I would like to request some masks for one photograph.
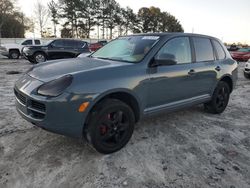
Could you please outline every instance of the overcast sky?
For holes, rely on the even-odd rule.
[[[162,11],[166,11],[170,13],[176,17],[180,22],[184,28],[185,32],[191,32],[210,35],[217,37],[223,40],[223,42],[235,42],[250,43],[250,0],[116,0],[123,7],[130,6],[136,13],[139,8],[153,6],[160,7]],[[27,16],[32,16],[35,0],[19,0],[18,4]],[[50,0],[40,0],[45,4]]]

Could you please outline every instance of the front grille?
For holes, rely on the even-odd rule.
[[[31,107],[39,110],[43,112],[47,111],[46,110],[46,108],[44,104],[33,100],[31,100]]]
[[[245,68],[245,71],[250,71],[250,69],[249,68]]]
[[[24,105],[26,105],[26,97],[22,94],[19,92],[17,92],[14,88],[14,92],[17,99]]]
[[[45,114],[35,111],[30,109],[30,114],[33,118],[38,119],[44,119],[45,115]]]
[[[43,119],[45,116],[46,109],[45,104],[42,103],[34,100],[30,100],[30,104],[28,108],[30,112],[30,115],[33,117],[37,119]]]
[[[45,104],[42,103],[34,100],[27,97],[25,97],[22,93],[15,89],[14,90],[15,95],[19,102],[20,103],[22,103],[25,107],[26,105],[28,115],[32,117],[32,118],[39,119],[44,119],[46,112],[46,108]]]

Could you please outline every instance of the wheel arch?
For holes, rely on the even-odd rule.
[[[88,113],[85,123],[88,122],[91,112],[96,106],[97,105],[104,100],[110,98],[117,99],[123,102],[129,106],[133,110],[135,117],[136,122],[138,122],[140,118],[141,114],[141,105],[140,101],[137,96],[127,89],[117,89],[115,90],[109,91],[102,94],[97,97],[94,101],[87,113]]]
[[[48,56],[44,51],[40,50],[36,51],[33,53],[33,56],[35,56],[35,54],[40,53],[44,54],[47,59],[48,57]]]
[[[228,84],[230,89],[230,94],[233,90],[233,80],[231,75],[225,75],[218,81],[223,81],[227,83]]]
[[[9,52],[12,51],[18,51],[20,55],[20,50],[17,48],[11,48],[10,47]]]

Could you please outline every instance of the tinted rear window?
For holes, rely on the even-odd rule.
[[[210,41],[210,39],[199,37],[194,37],[193,39],[194,45],[196,56],[196,61],[210,61],[214,60],[214,55],[212,45]]]
[[[40,45],[40,40],[35,40],[35,44],[38,45]]]
[[[225,58],[225,51],[224,51],[222,46],[221,45],[218,41],[213,40],[213,43],[218,56],[219,61],[220,60]]]
[[[81,41],[77,41],[76,46],[78,48],[82,48],[87,47],[86,42]]]

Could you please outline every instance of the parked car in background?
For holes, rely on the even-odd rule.
[[[90,51],[95,51],[102,47],[108,43],[105,39],[104,41],[98,41],[97,43],[93,43],[89,44],[89,47]]]
[[[250,59],[250,48],[242,48],[240,49],[236,50],[238,51],[232,51],[230,52],[233,59],[238,60],[236,61],[241,61],[245,62],[249,60],[247,59]]]
[[[40,45],[41,45],[41,40],[37,39],[27,39],[23,40],[20,44],[12,43],[8,44],[4,44],[0,46],[0,51],[1,55],[5,56],[11,59],[18,59],[20,57],[21,53],[23,47],[30,45],[35,45],[33,46]]]
[[[164,112],[168,112],[199,104],[204,104],[205,110],[210,113],[218,114],[223,112],[227,106],[230,95],[236,84],[238,63],[232,59],[228,51],[218,39],[209,36],[181,33],[148,33],[121,37],[117,38],[87,57],[64,60],[58,60],[34,66],[16,82],[14,88],[17,110],[24,119],[42,128],[53,132],[78,138],[84,138],[98,151],[105,154],[117,151],[126,145],[132,135],[135,123],[140,119],[147,116]]]
[[[250,59],[246,62],[244,70],[244,74],[245,78],[250,79]]]
[[[236,51],[240,49],[241,47],[234,44],[233,44],[229,46],[227,46],[228,51]]]
[[[78,56],[79,54],[89,52],[88,43],[84,41],[72,39],[54,39],[56,40],[49,41],[46,45],[40,46],[30,46],[24,47],[22,52],[23,56],[31,62],[34,63],[39,63],[44,62],[47,60],[59,59],[68,58],[73,58]]]

